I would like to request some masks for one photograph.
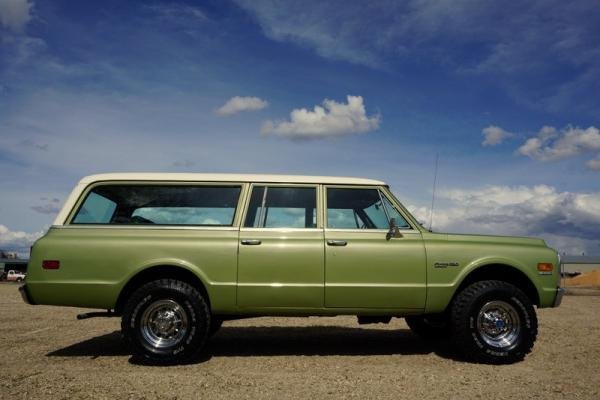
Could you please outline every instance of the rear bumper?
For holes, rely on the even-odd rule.
[[[24,302],[27,304],[33,305],[35,304],[31,299],[27,291],[27,289],[26,284],[22,284],[18,289]]]
[[[553,305],[553,307],[557,307],[560,306],[561,302],[566,290],[564,288],[560,287],[558,287],[556,291],[556,296]]]

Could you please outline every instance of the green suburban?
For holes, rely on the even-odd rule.
[[[425,339],[450,339],[465,358],[485,363],[507,363],[521,360],[532,348],[538,331],[535,308],[559,306],[561,299],[559,256],[540,239],[512,237],[435,233],[423,228],[397,199],[384,182],[368,179],[306,176],[217,174],[119,173],[84,177],[74,189],[49,231],[33,245],[25,284],[19,289],[27,303],[105,309],[108,315],[122,316],[122,333],[136,355],[157,363],[176,363],[194,359],[225,320],[261,316],[314,316],[357,315],[359,323],[388,323],[392,317],[404,317],[410,328]]]

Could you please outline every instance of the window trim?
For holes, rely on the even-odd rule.
[[[243,210],[239,223],[240,231],[323,231],[323,219],[321,210],[322,198],[322,185],[319,184],[289,183],[252,182],[247,189]],[[310,228],[282,227],[246,227],[244,226],[253,191],[255,187],[261,187],[263,186],[267,188],[269,187],[310,188],[315,188],[316,202],[316,227]],[[261,214],[266,198],[267,189],[263,194],[263,202],[261,208]]]
[[[402,216],[409,226],[409,228],[401,228],[398,230],[402,233],[416,233],[420,232],[414,225],[414,223],[411,219],[407,217],[407,214],[403,208],[398,206],[396,199],[389,195],[384,186],[368,185],[323,185],[323,201],[324,223],[324,230],[331,232],[388,232],[390,229],[370,229],[348,228],[328,228],[328,216],[327,191],[329,188],[336,189],[364,189],[377,190],[380,196],[386,216],[389,222],[389,216],[386,205],[383,201],[384,196],[401,216]]]
[[[244,182],[206,182],[184,181],[99,181],[88,185],[81,193],[79,197],[69,213],[65,223],[60,227],[77,228],[86,228],[147,229],[179,229],[230,230],[239,228],[240,210],[248,184]],[[213,187],[217,186],[230,187],[240,187],[239,195],[231,225],[207,225],[185,224],[121,224],[99,223],[73,223],[73,220],[80,210],[87,197],[92,190],[101,186],[167,186],[171,187],[178,186],[190,186],[194,187],[205,186]]]

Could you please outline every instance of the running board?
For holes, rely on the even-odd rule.
[[[108,310],[104,312],[94,312],[82,313],[77,315],[77,320],[81,320],[86,319],[97,317],[116,317],[117,315],[112,310]]]

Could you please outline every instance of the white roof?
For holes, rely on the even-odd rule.
[[[313,176],[291,175],[242,174],[199,173],[107,173],[87,176],[81,179],[80,184],[89,184],[94,182],[107,181],[117,181],[121,180],[128,181],[179,181],[202,182],[254,182],[277,183],[305,183],[328,184],[372,185],[386,185],[385,182],[370,179],[349,177]]]

